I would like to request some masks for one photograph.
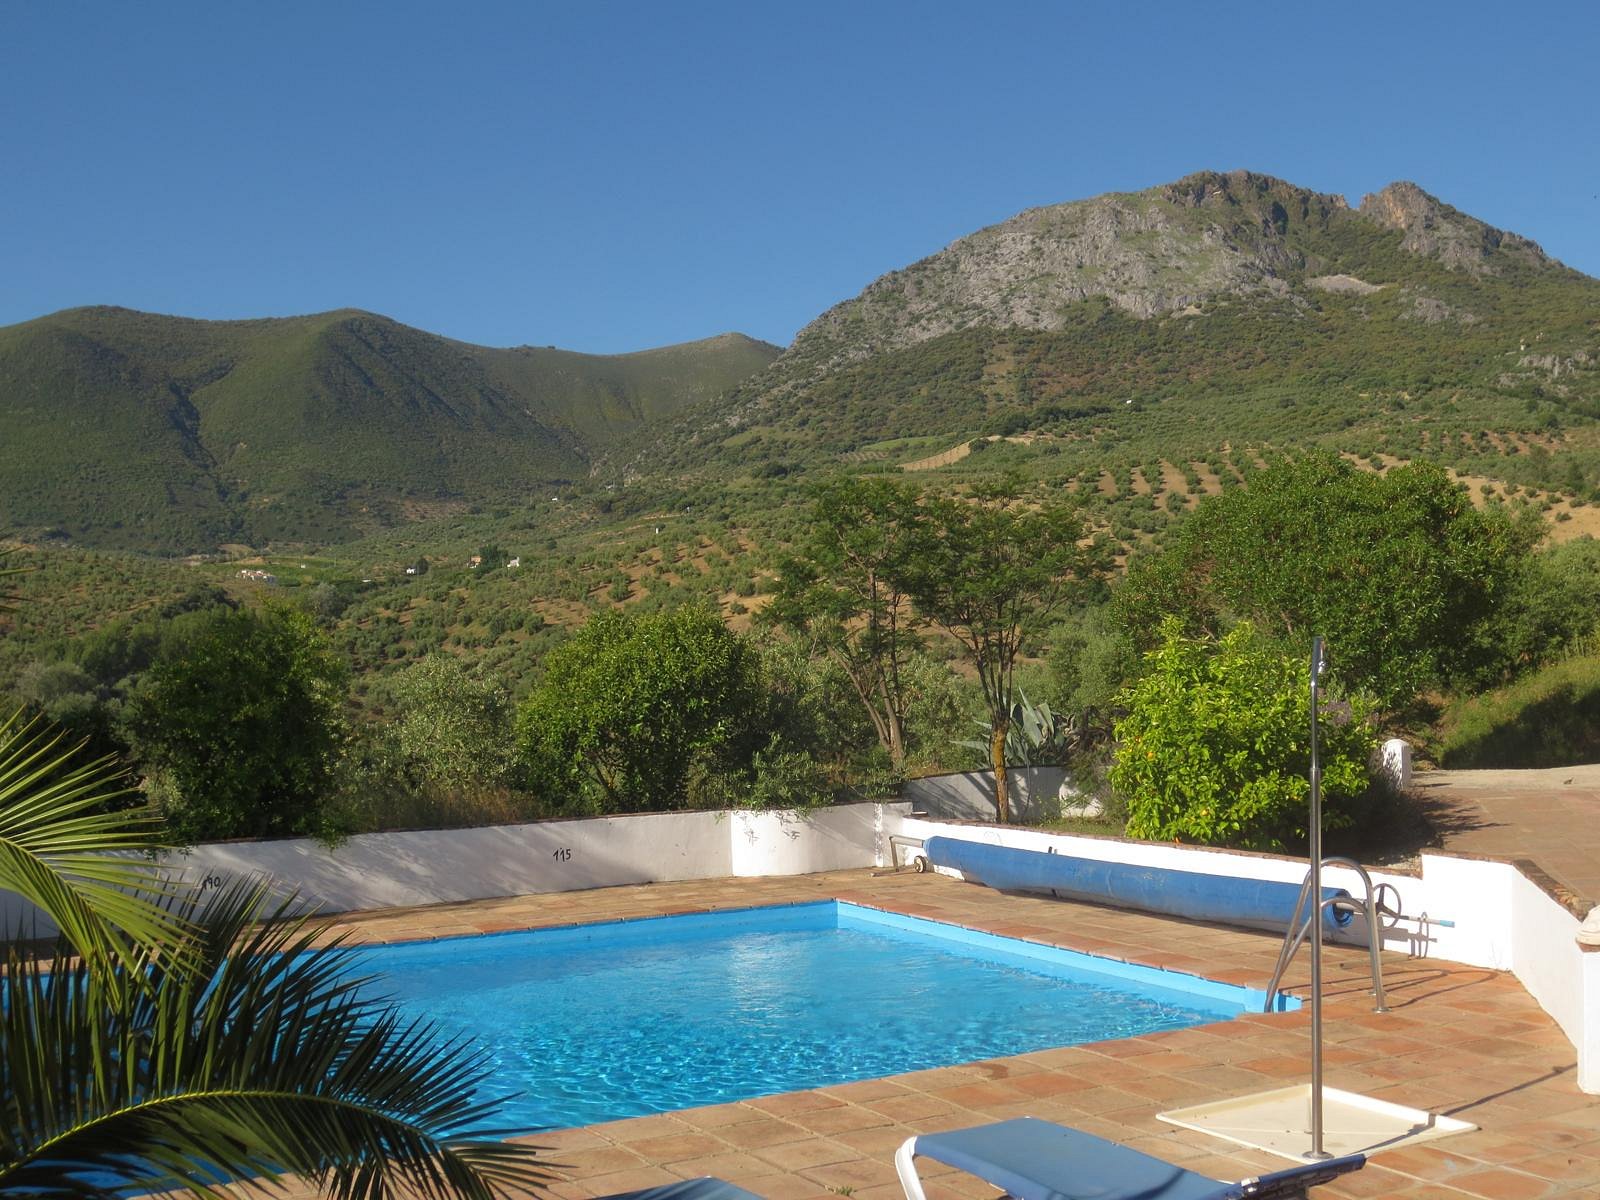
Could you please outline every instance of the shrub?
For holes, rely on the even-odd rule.
[[[569,811],[615,812],[681,809],[693,805],[688,786],[692,769],[734,770],[748,767],[754,752],[764,746],[767,709],[756,651],[725,628],[715,614],[696,608],[639,614],[620,608],[597,613],[569,640],[546,657],[544,679],[518,710],[518,736],[536,787]]]
[[[472,672],[449,655],[433,654],[398,673],[389,688],[396,717],[393,727],[396,751],[409,776],[419,785],[450,789],[500,786],[510,781],[515,761],[512,706],[504,689],[493,679]]]
[[[1118,697],[1129,713],[1114,728],[1118,746],[1109,778],[1128,803],[1128,835],[1158,840],[1176,839],[1262,850],[1281,850],[1306,838],[1309,764],[1308,664],[1259,643],[1249,623],[1239,625],[1219,640],[1185,637],[1174,620],[1163,625],[1161,643],[1146,656],[1148,672]],[[1352,803],[1369,784],[1367,762],[1374,740],[1363,701],[1331,709],[1320,725],[1325,829],[1353,824]]]

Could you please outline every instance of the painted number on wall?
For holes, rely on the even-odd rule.
[[[552,850],[552,858],[557,861],[564,862],[571,861],[573,853],[571,849],[563,847]]]

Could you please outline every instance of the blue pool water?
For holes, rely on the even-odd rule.
[[[529,1130],[591,1123],[1221,1020],[1261,1004],[1260,993],[830,901],[821,903],[649,919],[364,949],[361,968],[384,973],[379,989],[410,1013],[437,1021],[447,1033],[471,1034],[494,1056],[494,1091],[521,1093],[497,1123]]]

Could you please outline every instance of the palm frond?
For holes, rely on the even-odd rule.
[[[177,1190],[200,1194],[235,1179],[302,1176],[335,1197],[363,1200],[405,1194],[482,1200],[543,1179],[532,1148],[500,1142],[488,1125],[498,1104],[479,1095],[491,1072],[486,1058],[427,1023],[406,1021],[373,994],[371,980],[355,975],[349,948],[314,949],[312,932],[286,901],[270,902],[260,886],[235,885],[205,904],[193,897],[173,906],[191,931],[185,955],[146,950],[142,959],[117,968],[146,980],[146,987],[106,986],[88,966],[72,965],[49,974],[15,956],[0,983],[0,1103],[9,1108],[0,1133],[0,1195],[105,1196],[130,1190]]]
[[[146,944],[168,939],[180,931],[177,915],[153,900],[167,887],[153,863],[141,856],[157,845],[155,823],[151,818],[105,809],[105,804],[128,794],[124,777],[110,758],[82,765],[73,761],[73,747],[39,721],[25,721],[20,710],[0,723],[0,890],[14,891],[37,906],[59,929],[80,955],[120,954],[125,937]]]

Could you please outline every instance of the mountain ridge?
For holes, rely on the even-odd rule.
[[[1483,274],[1498,274],[1492,256],[1514,254],[1531,265],[1565,268],[1546,257],[1536,243],[1463,214],[1408,181],[1393,182],[1352,208],[1344,196],[1313,192],[1274,177],[1247,171],[1204,172],[1138,192],[1112,192],[1085,199],[1031,208],[954,241],[943,250],[877,279],[856,296],[833,306],[800,330],[787,353],[804,352],[805,344],[856,319],[853,310],[882,296],[905,296],[910,317],[923,318],[939,277],[954,273],[981,253],[989,270],[971,282],[989,285],[990,304],[970,303],[943,322],[921,319],[924,336],[951,331],[976,312],[1006,327],[1052,329],[1055,305],[1103,296],[1131,315],[1147,318],[1183,309],[1223,293],[1275,287],[1269,281],[1306,270],[1308,265],[1290,226],[1328,227],[1340,219],[1363,220],[1402,235],[1401,250]],[[1234,220],[1211,222],[1197,242],[1163,237],[1176,223],[1163,208],[1177,212],[1223,212]],[[1255,218],[1259,235],[1253,248],[1237,244],[1249,225],[1239,217]],[[1057,282],[1053,291],[1027,285],[1037,282]],[[1023,262],[1032,275],[1017,274]]]
[[[584,476],[608,438],[733,385],[772,359],[778,349],[737,334],[608,357],[534,347],[498,349],[454,341],[360,309],[235,321],[163,316],[109,306],[88,305],[0,329],[0,444],[23,448],[0,486],[0,526],[17,532],[54,531],[95,545],[189,551],[227,542],[338,541],[404,518],[407,504],[505,496]]]
[[[1170,459],[1203,458],[1222,443],[1310,444],[1395,454],[1436,453],[1446,427],[1467,420],[1528,435],[1566,424],[1586,455],[1591,435],[1576,431],[1600,412],[1600,282],[1549,258],[1535,242],[1473,218],[1409,182],[1391,183],[1353,208],[1347,199],[1248,171],[1202,171],[1158,187],[1027,209],[871,282],[809,323],[770,366],[722,396],[684,411],[669,434],[645,426],[609,453],[626,473],[675,472],[690,481],[742,466],[758,474],[793,467],[850,469],[901,440],[922,439],[908,461],[918,462],[993,433],[1039,434],[1066,462],[1164,438]],[[1434,412],[1398,414],[1412,397]],[[1016,460],[1016,449],[983,463]],[[1600,459],[1583,470],[1600,478]]]

